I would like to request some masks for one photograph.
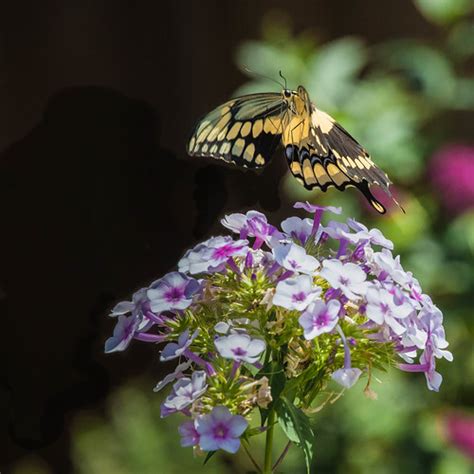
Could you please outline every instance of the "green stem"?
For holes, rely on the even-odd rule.
[[[275,411],[272,409],[269,414],[267,422],[267,426],[265,448],[265,454],[264,461],[263,474],[272,474],[273,471],[272,466],[272,458],[273,438],[275,422]]]
[[[278,458],[276,462],[273,466],[273,471],[275,471],[277,467],[281,464],[289,450],[289,449],[291,446],[291,441],[289,441],[285,447],[279,458]]]
[[[242,444],[243,447],[247,455],[252,463],[256,469],[258,473],[261,473],[262,471],[260,467],[253,456],[252,455],[248,447],[247,446],[247,441],[243,441]]]

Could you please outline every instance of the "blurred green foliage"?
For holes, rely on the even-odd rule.
[[[466,474],[474,472],[470,462],[442,439],[438,421],[448,407],[472,411],[474,396],[474,310],[474,210],[454,217],[443,210],[436,189],[431,189],[427,177],[430,156],[441,144],[462,139],[445,117],[468,112],[472,124],[474,104],[474,78],[467,73],[474,56],[474,22],[467,17],[474,5],[471,0],[416,0],[415,4],[426,18],[440,27],[439,41],[434,44],[411,38],[398,39],[373,46],[356,37],[346,37],[321,45],[307,32],[295,35],[286,17],[271,13],[264,20],[261,40],[244,42],[237,51],[236,63],[260,74],[277,79],[278,68],[282,70],[291,88],[303,84],[317,106],[331,114],[358,138],[395,183],[407,214],[394,211],[387,216],[366,215],[362,220],[380,228],[395,244],[396,251],[402,253],[402,263],[418,277],[423,287],[443,309],[448,337],[455,360],[452,364],[439,363],[444,379],[440,394],[427,392],[423,375],[399,373],[395,370],[383,375],[383,383],[373,382],[372,387],[379,395],[377,401],[365,398],[361,384],[346,392],[336,404],[327,406],[315,415],[316,444],[315,473],[380,474],[405,473]],[[176,419],[159,419],[160,397],[149,390],[153,384],[150,380],[125,386],[110,397],[106,416],[85,412],[76,419],[72,428],[74,465],[79,474],[114,474],[251,472],[251,465],[242,450],[235,456],[217,455],[203,468],[203,459],[194,459],[191,449],[180,449]],[[359,217],[363,210],[354,192],[314,192],[311,196],[289,175],[281,189],[287,200],[306,199],[343,206],[346,215]],[[16,468],[15,474],[50,473],[48,467],[36,459],[27,459]],[[235,94],[274,90],[272,82],[260,78],[249,80]],[[304,473],[304,462],[298,450],[292,449],[281,472]],[[263,451],[263,440],[256,439],[253,450],[259,460]],[[283,449],[284,437],[278,436],[277,446]]]

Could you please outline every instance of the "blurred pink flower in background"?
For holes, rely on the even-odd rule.
[[[456,447],[457,449],[470,458],[474,460],[474,416],[457,411],[444,413],[442,420],[443,433],[448,442]]]
[[[453,144],[444,146],[433,155],[429,167],[429,172],[431,183],[436,194],[439,194],[439,198],[446,209],[457,214],[474,207],[474,147],[461,144]]]

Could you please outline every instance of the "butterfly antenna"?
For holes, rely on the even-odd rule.
[[[284,81],[284,87],[286,91],[287,88],[287,81],[285,77],[283,75],[280,69],[279,74],[279,75]]]
[[[285,82],[285,86],[275,79],[256,72],[251,70],[246,66],[243,66],[243,69],[250,74],[254,76],[258,77],[275,82],[276,83],[281,87],[286,89],[286,80]]]

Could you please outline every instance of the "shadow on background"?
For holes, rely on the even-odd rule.
[[[38,452],[61,472],[70,471],[67,422],[76,410],[87,407],[99,407],[111,388],[139,373],[150,370],[153,346],[136,344],[126,357],[121,354],[110,356],[103,355],[103,341],[112,333],[113,322],[105,317],[113,303],[172,268],[187,248],[213,230],[228,201],[239,209],[260,200],[267,211],[278,208],[277,184],[282,168],[276,163],[263,177],[206,163],[180,160],[159,145],[159,114],[144,102],[130,99],[108,88],[96,87],[78,87],[61,90],[50,99],[41,122],[24,138],[7,149],[1,157],[1,194],[3,227],[1,246],[4,255],[0,269],[0,283],[3,294],[0,305],[4,327],[2,347],[5,354],[1,380],[2,416],[8,422],[2,425],[2,462],[10,463],[28,452]],[[274,182],[275,195],[261,192],[270,185],[260,180]]]

